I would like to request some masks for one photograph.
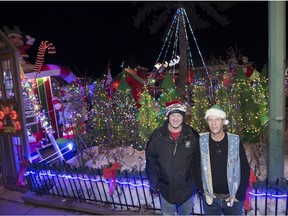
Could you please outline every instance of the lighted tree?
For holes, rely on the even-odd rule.
[[[253,100],[256,105],[255,110],[255,119],[256,123],[255,126],[254,133],[258,134],[259,140],[263,138],[267,137],[268,125],[268,79],[265,73],[265,64],[259,78],[257,77],[253,79],[253,83],[251,87],[251,91],[252,97]]]
[[[159,108],[156,103],[157,103],[151,96],[148,91],[146,86],[145,84],[144,89],[140,101],[141,106],[138,114],[137,119],[139,123],[140,131],[140,135],[141,141],[142,143],[146,143],[148,138],[151,134],[152,132],[159,124],[157,120],[158,119],[158,115],[157,114],[159,110]]]
[[[165,110],[164,112],[165,104],[168,100],[169,101],[176,99],[180,99],[176,86],[175,82],[173,81],[171,76],[169,72],[166,72],[165,78],[164,79],[161,84],[161,94],[157,101],[161,109],[160,113],[159,114],[159,118],[160,122],[158,123],[162,124],[164,122],[164,118]]]
[[[259,142],[261,137],[261,132],[263,135],[263,124],[265,124],[263,120],[261,121],[260,115],[265,120],[267,109],[267,91],[266,84],[265,80],[260,80],[260,78],[255,75],[253,80],[248,79],[243,70],[241,66],[239,66],[234,80],[230,76],[229,72],[225,73],[218,82],[217,91],[215,91],[215,102],[220,105],[227,114],[230,123],[227,127],[227,131],[234,133],[239,134],[244,142],[248,142],[253,143]]]
[[[209,109],[209,101],[207,97],[205,85],[195,85],[193,91],[193,96],[192,94],[193,100],[193,105],[191,108],[191,119],[190,124],[194,129],[200,133],[201,132],[206,132],[207,130],[207,126],[204,118],[206,110]]]
[[[175,2],[145,2],[137,3],[141,9],[139,11],[135,18],[134,24],[137,28],[149,18],[152,24],[149,26],[151,34],[157,32],[160,28],[162,26],[166,24],[170,21],[169,17],[171,13],[180,8],[185,8],[190,20],[193,21],[191,25],[194,29],[201,28],[207,28],[211,23],[209,22],[214,20],[222,25],[228,24],[228,19],[224,16],[223,12],[231,7],[234,3],[230,2],[220,3],[216,2],[210,3],[211,2],[193,1],[182,2],[178,1]],[[177,47],[179,47],[179,55],[181,60],[179,66],[179,76],[178,89],[182,92],[184,88],[187,83],[187,60],[188,56],[187,52],[190,48],[188,46],[189,42],[185,34],[187,31],[187,25],[185,26],[183,22],[184,18],[182,11],[179,15],[179,20],[180,20],[178,28],[179,28],[179,46],[177,43]],[[199,11],[204,10],[206,18],[199,16]],[[151,14],[155,14],[152,17]]]
[[[111,113],[112,103],[108,96],[107,88],[105,88],[100,80],[96,80],[98,81],[93,82],[91,86],[89,86],[90,91],[89,95],[91,108],[89,114],[88,112],[87,132],[86,136],[88,140],[93,140],[93,145],[111,145]]]
[[[127,83],[125,79],[125,75],[122,75],[120,83],[117,92],[113,94],[112,98],[113,104],[113,109],[111,114],[113,121],[111,122],[112,134],[112,146],[119,147],[130,146],[137,149],[143,149],[142,143],[140,143],[139,128],[137,120],[137,116],[138,112],[136,102],[131,93],[131,88]]]

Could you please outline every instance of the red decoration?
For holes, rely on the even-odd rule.
[[[246,73],[246,75],[249,79],[250,75],[251,77],[254,72],[254,67],[252,65],[248,65],[247,68]]]
[[[21,130],[21,125],[19,121],[15,121],[14,126],[16,130]]]
[[[222,78],[223,78],[223,87],[226,89],[230,87],[233,79],[231,74],[229,73],[225,73]]]
[[[11,119],[15,120],[17,117],[18,116],[16,111],[15,110],[11,110],[13,111],[10,111],[10,115]]]
[[[192,82],[193,84],[194,78],[195,70],[194,72],[192,68],[188,68],[187,71],[188,69],[187,74],[187,83],[191,84]]]
[[[179,100],[171,100],[173,101],[169,101],[165,103],[166,108],[167,107],[173,104],[178,104],[183,105],[183,102]]]
[[[29,162],[28,160],[22,159],[20,166],[20,170],[18,178],[17,185],[18,186],[22,187],[25,186],[24,177],[25,172]]]
[[[3,108],[5,109],[2,111],[4,111],[4,115],[8,115],[10,112],[9,106],[8,108],[7,106]]]
[[[0,111],[0,119],[4,119],[4,115],[5,116],[3,111]]]
[[[34,72],[40,72],[44,62],[44,57],[46,49],[47,49],[49,54],[55,54],[56,52],[56,50],[54,44],[48,41],[41,41],[38,51],[37,56],[36,62],[35,63]]]
[[[116,171],[119,170],[120,170],[120,166],[119,162],[114,162],[114,163],[111,167],[107,168],[104,168],[103,170],[103,174],[104,178],[110,179],[109,180],[109,192],[110,196],[112,196],[114,192],[114,190],[116,186]]]
[[[251,203],[250,196],[249,192],[252,190],[253,184],[254,183],[256,182],[256,177],[252,169],[250,169],[249,187],[247,188],[246,193],[246,197],[244,203],[244,210],[246,211],[250,211],[251,209]]]

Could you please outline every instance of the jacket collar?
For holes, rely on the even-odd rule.
[[[160,128],[161,133],[163,136],[164,137],[170,137],[170,133],[168,127],[168,123],[169,123],[167,119],[162,126]],[[184,137],[190,134],[189,131],[189,129],[187,125],[183,123],[182,124],[182,129],[180,135],[180,136],[184,136]]]

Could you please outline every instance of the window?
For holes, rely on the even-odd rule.
[[[12,71],[11,60],[7,59],[7,60],[2,61],[3,75],[4,86],[6,95],[6,99],[14,99],[15,97],[13,86],[13,80]],[[0,98],[1,100],[3,96],[2,95],[3,93],[1,89],[0,90]]]

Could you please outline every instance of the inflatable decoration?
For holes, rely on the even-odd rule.
[[[19,52],[20,53],[19,60],[20,64],[25,72],[28,71],[33,71],[34,65],[29,62],[28,60],[29,56],[26,51],[34,44],[35,40],[35,38],[33,38],[29,35],[25,35],[20,29],[18,26],[14,26],[13,29],[8,28],[10,27],[4,26],[3,25],[3,29],[9,40],[15,47]]]

